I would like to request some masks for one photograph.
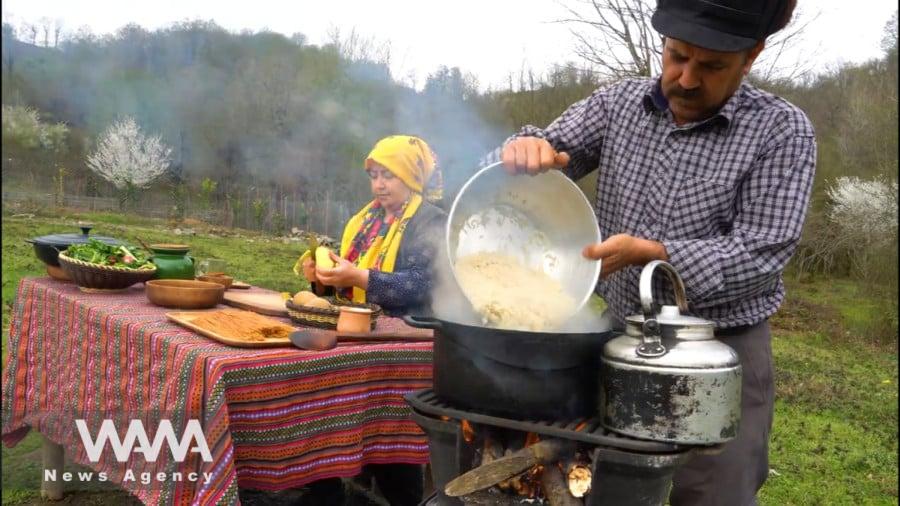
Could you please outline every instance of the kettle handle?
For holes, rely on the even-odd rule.
[[[654,260],[647,264],[642,270],[639,282],[639,292],[644,320],[642,332],[643,336],[642,342],[637,349],[637,354],[643,357],[659,357],[668,352],[661,342],[661,332],[656,318],[660,306],[653,301],[652,285],[653,275],[658,267],[663,270],[671,281],[674,288],[676,303],[680,311],[685,314],[688,310],[686,292],[682,278],[671,264],[664,261]]]
[[[642,309],[645,319],[655,316],[658,311],[658,305],[653,301],[652,285],[653,275],[656,269],[660,268],[666,273],[674,288],[676,303],[682,313],[688,312],[688,307],[685,286],[681,277],[672,265],[667,262],[659,260],[655,260],[648,263],[642,270],[639,285],[639,292]]]

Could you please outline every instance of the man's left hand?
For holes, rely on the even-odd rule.
[[[603,242],[590,245],[584,248],[583,254],[586,258],[602,261],[601,276],[603,278],[625,267],[632,265],[644,265],[653,260],[668,260],[668,255],[663,244],[659,242],[640,238],[625,234],[618,234],[608,238]]]
[[[341,288],[355,286],[363,289],[367,288],[368,275],[368,270],[359,269],[351,262],[331,252],[330,254],[331,258],[336,264],[334,268],[324,268],[320,266],[316,267],[316,276],[321,283],[325,285]]]

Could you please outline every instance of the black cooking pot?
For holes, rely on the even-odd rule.
[[[504,330],[463,324],[430,317],[404,316],[404,321],[411,326],[435,330],[433,354],[433,388],[436,395],[454,406],[496,416],[549,420],[571,419],[595,415],[599,377],[599,366],[602,347],[613,335],[612,331],[581,333],[564,332],[558,333]]]
[[[26,242],[33,244],[36,256],[47,265],[59,267],[58,255],[60,251],[64,251],[72,244],[82,244],[87,243],[89,239],[95,239],[110,245],[116,246],[122,244],[122,242],[110,237],[90,235],[91,226],[85,225],[80,227],[83,234],[58,234],[48,235],[30,239],[26,239]]]

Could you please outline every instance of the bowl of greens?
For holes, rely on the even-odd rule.
[[[110,245],[90,238],[87,243],[70,245],[65,251],[59,254],[59,263],[63,270],[77,286],[86,291],[103,290],[121,290],[140,282],[144,282],[153,278],[156,273],[156,267],[150,260],[150,254],[138,248],[122,245]]]

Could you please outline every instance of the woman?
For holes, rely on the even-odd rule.
[[[343,233],[339,255],[331,254],[337,266],[330,268],[315,265],[313,258],[306,258],[302,263],[304,275],[319,293],[324,293],[323,287],[333,287],[341,295],[356,302],[369,302],[377,304],[389,315],[430,314],[430,293],[433,281],[430,265],[437,250],[437,242],[444,224],[445,213],[427,200],[440,199],[440,177],[433,152],[423,140],[414,136],[394,135],[380,140],[366,158],[364,166],[369,178],[374,199],[349,220]]]
[[[302,262],[303,273],[320,295],[328,287],[334,288],[341,295],[356,302],[369,302],[377,304],[389,315],[416,314],[430,314],[430,293],[433,281],[431,266],[445,219],[443,211],[427,201],[440,199],[440,177],[433,152],[422,139],[410,136],[395,135],[380,140],[366,158],[364,166],[370,180],[373,199],[348,221],[342,237],[340,255],[331,254],[335,268],[317,267],[309,254]],[[406,464],[367,465],[364,472],[374,477],[379,489],[392,506],[418,505],[424,492],[422,466]],[[313,487],[320,494],[325,494],[328,503],[340,503],[344,488],[339,479],[318,481]]]

